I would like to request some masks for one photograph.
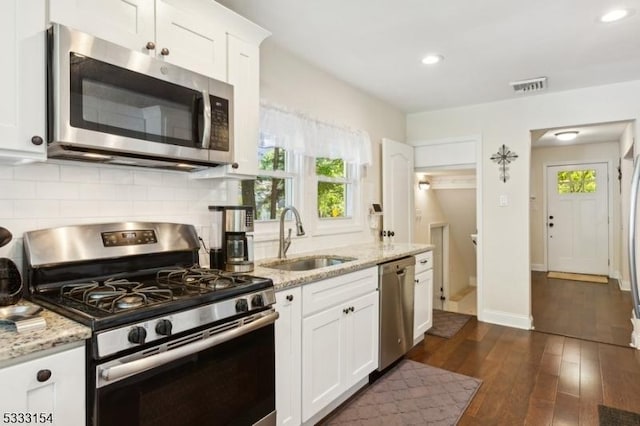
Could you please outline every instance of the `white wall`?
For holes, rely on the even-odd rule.
[[[56,161],[19,166],[0,166],[0,225],[10,230],[15,238],[10,244],[0,249],[0,256],[10,258],[20,264],[22,260],[22,234],[27,231],[44,228],[85,223],[133,221],[162,221],[193,224],[201,237],[207,242],[209,237],[209,218],[208,205],[227,203],[227,183],[217,180],[191,180],[187,173],[126,167],[97,165],[89,163]],[[208,264],[207,256],[201,256],[201,263]]]
[[[530,191],[532,198],[530,202],[531,256],[532,270],[545,270],[545,242],[546,214],[544,210],[545,200],[544,176],[546,172],[545,165],[558,164],[565,164],[569,161],[589,162],[594,161],[607,161],[609,165],[610,198],[612,203],[611,231],[612,229],[613,252],[609,253],[611,264],[611,276],[618,278],[620,274],[621,242],[621,222],[620,211],[621,189],[616,170],[620,156],[619,147],[619,141],[598,143],[573,145],[558,147],[544,147],[532,149]]]
[[[365,169],[365,179],[358,192],[363,203],[363,210],[359,212],[359,225],[348,230],[342,229],[337,234],[321,235],[308,232],[306,236],[301,238],[294,237],[288,253],[293,254],[311,250],[324,249],[361,242],[370,242],[377,238],[377,231],[368,229],[366,217],[368,207],[372,202],[381,203],[381,181],[380,144],[383,137],[403,142],[405,138],[405,117],[404,113],[373,97],[353,87],[284,50],[268,38],[261,46],[260,97],[267,102],[283,106],[291,110],[301,111],[315,119],[364,130],[369,133],[373,146],[373,165]],[[278,243],[272,230],[267,235],[256,232],[256,258],[274,257],[277,255]],[[304,198],[303,203],[303,216],[315,215],[315,208],[310,199]]]
[[[482,256],[478,281],[479,320],[523,328],[531,328],[529,208],[530,168],[531,159],[530,130],[613,121],[640,119],[640,81],[630,82],[548,94],[542,94],[505,101],[411,114],[407,118],[407,136],[409,141],[430,140],[474,134],[481,134],[481,172],[482,180],[481,197],[482,223],[478,224]],[[510,179],[505,183],[499,180],[498,166],[488,159],[504,143],[520,156],[510,167]],[[498,205],[500,195],[507,195],[509,205],[502,207]],[[637,127],[634,136],[638,141]]]

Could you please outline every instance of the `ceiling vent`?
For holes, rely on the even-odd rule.
[[[514,82],[510,82],[510,84],[513,88],[516,93],[525,93],[541,91],[547,89],[547,77],[540,77],[537,78],[519,81]]]

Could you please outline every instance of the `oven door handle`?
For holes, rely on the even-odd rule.
[[[201,145],[203,149],[209,149],[210,145],[210,141],[212,126],[212,113],[211,102],[208,90],[202,90],[203,102],[203,108],[204,124],[203,131],[202,144]]]
[[[260,318],[231,330],[214,335],[212,337],[202,340],[165,352],[119,365],[100,370],[99,374],[101,379],[108,382],[113,381],[151,369],[221,344],[228,341],[274,323],[279,317],[278,312],[273,311]]]

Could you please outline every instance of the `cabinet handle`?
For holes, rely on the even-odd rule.
[[[345,308],[344,310],[343,308],[343,313],[346,314],[350,313],[349,312],[349,308]]]
[[[37,146],[42,145],[43,143],[43,138],[40,136],[36,136],[38,135],[31,137],[31,143]]]
[[[160,53],[164,56],[168,56],[170,52],[168,48],[164,47],[166,48],[162,48]]]
[[[156,46],[154,42],[150,41],[148,42],[147,42],[146,46],[145,46],[147,50],[154,50]]]
[[[289,294],[291,295],[287,295],[286,298],[286,300],[290,302],[293,301],[294,298],[293,295]]]
[[[233,169],[237,169],[239,168],[239,164],[236,162],[235,162],[231,164],[231,166]]]
[[[46,382],[50,378],[52,374],[50,370],[48,369],[38,370],[37,374],[36,379],[37,377],[38,382]]]
[[[348,309],[352,312],[354,312],[355,308],[352,306]]]
[[[414,279],[415,284],[419,284],[419,280],[418,279]]]
[[[421,264],[425,264],[428,263],[428,260],[425,259],[420,261]]]

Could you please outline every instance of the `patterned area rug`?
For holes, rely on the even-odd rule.
[[[603,405],[598,405],[599,423],[600,426],[635,426],[640,425],[640,414],[632,412],[626,411]]]
[[[468,406],[481,384],[481,380],[451,372],[410,360],[403,360],[334,415],[327,420],[327,425],[438,425],[455,425]]]
[[[456,334],[471,318],[471,316],[463,314],[433,309],[433,327],[427,331],[427,334],[447,338],[449,338]]]

